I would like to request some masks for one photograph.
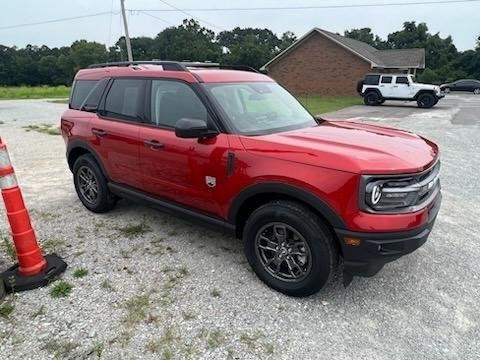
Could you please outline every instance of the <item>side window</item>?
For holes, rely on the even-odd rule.
[[[144,106],[145,80],[135,79],[115,79],[112,84],[105,100],[105,115],[133,121],[141,121],[144,111]]]
[[[380,80],[380,75],[367,75],[365,78],[364,84],[367,85],[378,85]]]
[[[105,79],[99,80],[93,88],[88,95],[86,99],[82,104],[80,108],[82,110],[87,110],[85,111],[97,109],[101,98],[110,79],[106,78]]]
[[[72,109],[79,110],[82,105],[90,93],[97,83],[97,80],[76,80],[74,83],[69,106]]]
[[[396,84],[409,84],[408,77],[400,76],[399,75],[396,79]]]
[[[160,80],[152,80],[151,95],[151,109],[150,122],[155,125],[160,126],[173,128],[178,120],[183,118],[198,119],[207,121],[208,115],[207,110],[201,101],[192,89],[188,85],[178,81]]]
[[[391,84],[392,82],[393,77],[391,76],[383,76],[381,82],[383,84]]]

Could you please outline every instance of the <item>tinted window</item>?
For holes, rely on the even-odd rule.
[[[409,84],[408,78],[406,77],[397,77],[396,80],[396,84]]]
[[[365,78],[364,84],[367,85],[378,85],[380,80],[380,75],[367,75]]]
[[[97,80],[76,80],[74,84],[72,93],[70,101],[70,108],[74,109],[79,110],[81,106],[97,83]]]
[[[97,109],[98,106],[101,98],[106,87],[108,83],[109,79],[103,79],[99,81],[98,81],[89,94],[84,102],[81,106],[81,110],[84,110],[85,108],[93,110],[93,109]]]
[[[151,114],[150,118],[151,123],[159,126],[174,127],[177,121],[183,118],[198,119],[207,121],[207,110],[193,90],[187,85],[181,82],[164,80],[153,80],[151,91]]]
[[[381,82],[383,84],[388,84],[392,83],[392,76],[383,76]]]
[[[138,121],[142,118],[144,103],[144,97],[145,81],[137,79],[115,79],[107,95],[105,103],[105,111],[107,116],[119,117],[128,120]]]

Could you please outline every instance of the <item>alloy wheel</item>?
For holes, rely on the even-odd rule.
[[[312,258],[311,251],[305,238],[295,229],[292,226],[279,222],[265,224],[257,233],[255,240],[255,248],[256,254],[265,270],[272,276],[283,281],[295,282],[299,282],[309,275],[312,265]]]
[[[77,174],[77,180],[79,189],[82,196],[87,202],[91,204],[95,204],[98,198],[99,187],[97,178],[93,172],[88,166],[83,166],[78,169]]]

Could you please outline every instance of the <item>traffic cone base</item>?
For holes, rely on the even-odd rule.
[[[45,255],[46,265],[44,269],[32,276],[26,276],[20,272],[19,265],[16,264],[0,274],[0,281],[4,282],[6,291],[11,293],[14,292],[18,292],[30,290],[48,285],[52,281],[67,269],[67,265],[60,257],[55,254]]]

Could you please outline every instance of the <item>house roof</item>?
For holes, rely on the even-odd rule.
[[[364,42],[349,38],[318,28],[314,28],[290,46],[264,65],[261,69],[265,69],[289,53],[306,40],[315,34],[320,34],[328,38],[366,61],[370,63],[372,67],[381,68],[425,68],[425,49],[417,49],[383,50],[379,50]]]

